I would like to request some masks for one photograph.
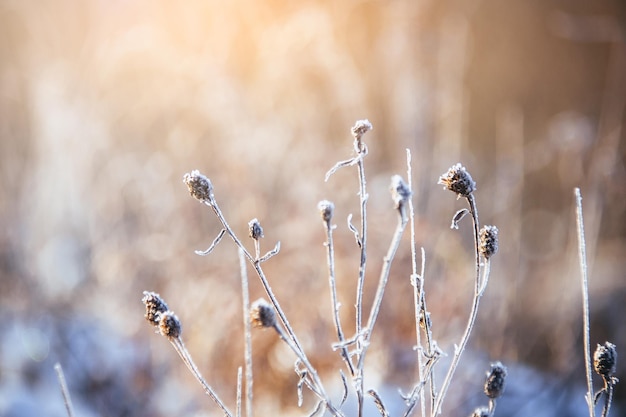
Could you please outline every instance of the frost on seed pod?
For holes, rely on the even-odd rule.
[[[213,193],[213,188],[211,183],[209,179],[197,170],[194,170],[190,173],[186,173],[183,178],[183,182],[186,184],[191,195],[198,200],[202,202],[208,202],[212,199]]]
[[[494,255],[498,250],[498,230],[496,226],[486,225],[481,228],[479,235],[479,239],[480,243],[479,248],[479,252],[487,259]]]
[[[607,341],[604,345],[598,344],[593,356],[594,360],[594,370],[606,379],[611,377],[615,374],[616,370],[617,353],[615,345]]]
[[[172,311],[166,311],[160,314],[159,326],[159,330],[162,335],[170,339],[173,338],[177,338],[181,335],[182,329],[181,323],[178,318]]]
[[[250,321],[254,327],[266,327],[264,328],[273,327],[276,325],[276,321],[275,312],[272,306],[268,302],[261,298],[252,303],[250,310]]]
[[[161,313],[163,313],[168,310],[168,306],[158,293],[152,292],[144,291],[142,301],[146,307],[145,317],[153,326],[158,326]]]
[[[373,129],[373,127],[370,121],[366,119],[363,120],[358,120],[355,124],[351,129],[352,135],[356,138],[354,139],[360,140],[363,135],[367,132]]]
[[[391,179],[391,184],[390,188],[393,201],[394,201],[395,207],[399,209],[403,207],[406,202],[408,201],[412,194],[411,190],[407,184],[400,175],[393,175]]]
[[[487,374],[487,379],[485,383],[484,390],[485,393],[489,398],[494,399],[500,397],[505,387],[505,382],[507,374],[507,369],[500,361],[491,364],[491,370]]]
[[[459,162],[450,168],[447,172],[440,176],[438,183],[444,185],[444,189],[454,192],[459,196],[467,197],[476,190],[476,184],[467,170]]]
[[[253,218],[248,224],[249,231],[249,235],[252,239],[257,240],[264,237],[263,230],[257,218]]]
[[[334,212],[334,205],[331,201],[325,200],[323,200],[318,203],[318,209],[320,212],[322,218],[325,223],[329,223],[331,220],[333,216]]]

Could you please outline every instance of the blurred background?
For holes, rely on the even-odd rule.
[[[463,221],[460,230],[450,230],[451,216],[465,204],[435,183],[452,164],[461,161],[478,183],[477,198],[481,223],[499,227],[500,245],[474,333],[445,405],[444,416],[465,416],[487,401],[481,390],[490,361],[500,360],[510,368],[507,390],[498,403],[497,416],[585,416],[581,292],[575,229],[573,187],[582,189],[589,265],[592,345],[610,340],[622,355],[626,348],[626,182],[624,129],[626,94],[626,5],[622,0],[434,1],[210,1],[0,1],[0,315],[0,416],[66,416],[53,364],[63,364],[77,416],[220,416],[169,345],[143,318],[142,291],[158,291],[182,320],[184,341],[209,382],[233,409],[237,369],[243,362],[243,318],[237,248],[226,238],[208,258],[193,253],[206,248],[221,229],[212,213],[189,196],[181,176],[196,168],[211,178],[219,204],[237,233],[246,238],[248,221],[257,216],[265,230],[262,251],[281,241],[281,253],[264,265],[270,284],[335,399],[341,397],[340,356],[329,347],[335,340],[330,307],[323,229],[316,206],[321,198],[335,201],[337,274],[344,330],[352,335],[359,253],[345,219],[352,212],[358,225],[357,170],[342,168],[325,184],[324,173],[338,161],[353,156],[350,128],[357,119],[369,118],[375,129],[368,134],[369,252],[364,300],[367,315],[396,219],[387,188],[391,174],[406,174],[406,148],[412,151],[417,246],[425,248],[427,298],[438,346],[451,355],[467,321],[473,288],[473,253],[470,221]],[[398,389],[409,392],[416,375],[414,308],[410,283],[411,261],[408,232],[396,258],[367,362],[365,387],[375,387],[394,416],[403,408]],[[253,332],[256,415],[306,416],[316,401],[307,392],[303,409],[298,409],[293,358],[271,330]],[[625,412],[626,394],[618,384],[612,416]],[[251,300],[263,296],[262,288],[250,270]],[[624,361],[618,361],[618,377],[626,380]]]

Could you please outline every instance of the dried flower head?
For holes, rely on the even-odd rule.
[[[250,220],[248,224],[249,231],[249,235],[252,239],[257,240],[264,237],[263,230],[257,218],[253,218],[255,219]]]
[[[607,341],[604,345],[598,344],[593,356],[594,360],[594,370],[605,379],[612,377],[615,374],[616,370],[617,353],[615,345]]]
[[[142,301],[146,307],[145,317],[152,325],[157,326],[159,325],[160,315],[168,310],[168,306],[158,293],[146,291],[144,291]]]
[[[183,182],[186,184],[191,195],[198,200],[202,202],[210,202],[213,196],[213,188],[211,183],[209,179],[197,170],[194,170],[190,173],[186,173],[183,178]]]
[[[438,183],[444,185],[444,189],[454,192],[459,196],[467,197],[476,190],[476,184],[467,170],[459,162],[450,168],[447,172],[440,176]]]
[[[412,194],[412,192],[407,184],[400,175],[392,175],[391,180],[390,191],[396,208],[400,208],[408,201]]]
[[[491,416],[490,411],[488,407],[482,406],[483,407],[476,408],[470,417],[489,417]]]
[[[356,140],[360,141],[361,138],[364,134],[373,129],[373,127],[370,121],[366,119],[362,119],[364,120],[360,120],[356,121],[355,125],[351,128],[352,135],[354,136]]]
[[[479,239],[480,243],[479,248],[479,252],[487,259],[494,255],[498,250],[498,230],[496,226],[486,225],[481,228],[479,235]]]
[[[264,328],[273,327],[276,325],[276,321],[275,312],[272,306],[268,302],[261,298],[252,303],[250,311],[250,321],[254,327],[266,327]]]
[[[329,223],[330,223],[334,213],[334,205],[331,201],[325,200],[323,200],[318,203],[318,209],[324,222]]]
[[[505,386],[505,382],[507,374],[507,369],[500,361],[491,364],[491,370],[487,374],[487,379],[484,386],[484,391],[487,396],[492,399],[498,398],[504,390]]]
[[[162,335],[170,339],[173,338],[177,338],[181,335],[182,329],[181,323],[178,318],[173,312],[168,310],[160,314],[159,325],[159,330]]]

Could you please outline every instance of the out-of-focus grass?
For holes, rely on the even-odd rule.
[[[463,161],[477,181],[481,221],[499,225],[501,247],[471,345],[488,357],[528,364],[584,383],[580,337],[581,307],[575,257],[571,189],[582,187],[591,260],[592,342],[612,341],[626,347],[623,313],[625,236],[624,101],[625,93],[624,10],[618,0],[582,5],[559,1],[507,3],[488,1],[459,4],[445,2],[184,2],[0,2],[0,312],[11,319],[0,323],[0,392],[13,393],[24,385],[23,400],[56,391],[52,363],[62,361],[79,410],[111,415],[171,415],[208,407],[197,386],[178,387],[174,382],[193,383],[166,344],[152,335],[142,319],[141,293],[145,288],[162,292],[183,322],[185,340],[209,380],[232,401],[236,369],[243,359],[237,251],[224,241],[208,259],[193,255],[193,249],[205,249],[219,230],[212,216],[188,198],[181,174],[197,167],[211,177],[220,204],[241,236],[253,216],[262,220],[267,250],[280,239],[283,251],[265,266],[270,282],[319,368],[336,370],[340,360],[329,348],[333,336],[317,200],[330,197],[336,203],[338,279],[344,324],[351,327],[358,252],[342,218],[358,211],[356,174],[342,171],[323,184],[325,170],[351,154],[350,125],[364,116],[373,122],[366,167],[370,197],[370,257],[365,299],[372,298],[378,269],[395,221],[387,193],[388,175],[404,170],[404,148],[413,150],[419,243],[427,253],[427,294],[438,341],[450,351],[470,306],[471,230],[449,231],[449,219],[457,208],[435,183],[439,175],[454,162]],[[369,358],[378,377],[405,388],[413,380],[413,319],[408,277],[410,260],[406,250],[395,263],[374,342],[379,353]],[[297,402],[290,358],[271,333],[254,334],[257,405],[268,415]],[[154,400],[166,391],[181,401]],[[10,399],[0,407],[19,415]],[[252,300],[263,291],[252,281]],[[625,395],[617,385],[617,402]]]

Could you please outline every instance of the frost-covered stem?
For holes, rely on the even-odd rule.
[[[344,417],[338,409],[334,407],[324,389],[323,385],[315,368],[311,365],[306,356],[293,342],[290,338],[288,338],[282,328],[276,323],[272,326],[279,336],[289,347],[295,354],[304,366],[312,379],[312,383],[307,383],[307,386],[324,402],[327,409],[333,416]]]
[[[250,304],[249,295],[249,291],[247,271],[245,260],[245,256],[240,247],[238,251],[240,264],[240,270],[242,283],[243,307],[244,335],[244,350],[245,372],[245,389],[246,393],[245,406],[245,413],[247,417],[252,417],[253,413],[253,378],[252,355],[251,328],[251,323],[249,319]]]
[[[441,414],[441,407],[453,376],[459,363],[461,356],[465,349],[475,322],[481,297],[484,291],[482,284],[488,282],[488,275],[481,278],[480,269],[480,254],[479,227],[478,214],[475,199],[473,194],[469,194],[466,198],[470,207],[470,213],[472,217],[474,229],[475,261],[476,267],[475,288],[471,311],[464,333],[458,346],[455,346],[455,351],[449,368],[441,387],[441,391],[437,395],[431,414],[434,417]],[[488,266],[485,270],[487,275],[490,269]],[[486,262],[490,262],[487,258]]]
[[[62,367],[59,362],[54,365],[57,376],[61,390],[68,417],[74,417],[73,408],[69,391]]]
[[[357,283],[356,302],[356,329],[358,360],[359,365],[357,367],[355,385],[358,403],[358,417],[363,417],[364,390],[363,379],[363,363],[362,359],[365,347],[361,342],[362,324],[363,293],[367,255],[366,251],[367,245],[367,202],[366,183],[363,158],[361,156],[357,163],[359,182],[359,191],[361,211],[360,250],[360,257],[359,274]]]
[[[586,369],[586,376],[588,388],[586,399],[588,405],[590,417],[595,417],[593,398],[592,369],[590,341],[590,317],[589,312],[588,283],[586,253],[583,218],[582,201],[582,196],[579,188],[574,188],[576,211],[577,230],[581,276],[583,309],[583,322],[584,350]]]
[[[196,365],[193,361],[191,356],[185,347],[181,337],[179,337],[169,339],[174,348],[190,371],[203,387],[206,393],[222,410],[226,417],[233,417],[232,413],[228,409],[215,392],[202,376]]]
[[[227,222],[216,201],[212,195],[210,200],[204,204],[211,207],[226,231],[236,245],[243,253],[248,260],[254,267],[268,296],[288,334],[298,348],[302,351],[302,349],[293,329],[289,323],[285,314],[273,293],[273,292],[262,269],[258,258],[252,256],[234,232]]]
[[[334,250],[333,235],[332,233],[333,227],[330,221],[324,221],[327,239],[325,244],[327,251],[327,259],[329,274],[329,282],[331,303],[332,307],[335,327],[337,334],[339,345],[341,345],[341,355],[345,362],[351,374],[354,375],[355,370],[349,355],[347,347],[345,345],[345,337],[342,328],[339,313],[339,305],[336,288],[335,267],[334,258],[335,260]]]
[[[614,388],[612,383],[605,383],[605,396],[606,396],[604,405],[601,417],[608,417],[611,404],[613,398],[613,394]]]
[[[333,406],[325,392],[322,384],[315,369],[309,361],[297,337],[277,299],[274,294],[261,266],[261,262],[263,258],[259,259],[253,258],[249,251],[248,251],[229,225],[219,207],[213,195],[211,195],[205,204],[212,208],[225,230],[244,255],[253,266],[259,277],[263,287],[281,322],[286,332],[285,339],[300,359],[307,369],[313,376],[318,389],[316,393],[326,403],[326,407],[333,415],[337,416],[341,415],[337,409]]]
[[[370,340],[378,315],[391,268],[391,265],[398,248],[407,223],[407,220],[402,210],[399,210],[399,215],[398,222],[387,253],[384,258],[379,279],[378,287],[368,321],[363,333],[363,339],[361,353],[360,352],[357,368],[362,373],[366,353],[370,344]]]
[[[236,398],[236,415],[237,417],[241,417],[242,415],[242,366],[238,367],[237,379]]]

